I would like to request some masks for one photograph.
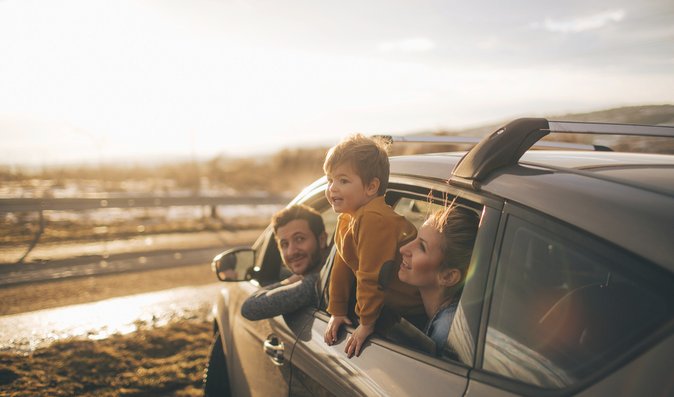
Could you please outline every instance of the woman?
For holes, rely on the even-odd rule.
[[[416,239],[400,248],[402,260],[398,274],[401,281],[419,288],[425,311],[429,319],[424,331],[435,343],[437,352],[441,352],[445,345],[466,276],[478,228],[479,218],[474,211],[451,204],[448,208],[436,212],[430,216],[420,228]]]

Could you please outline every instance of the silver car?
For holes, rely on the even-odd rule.
[[[251,248],[239,248],[220,254],[213,263],[217,274],[225,262],[236,270],[235,281],[226,281],[214,305],[214,340],[205,377],[205,394],[244,396],[520,396],[674,396],[674,155],[619,153],[596,147],[592,150],[527,150],[550,132],[642,135],[674,137],[674,127],[555,122],[542,119],[518,119],[495,132],[467,152],[391,157],[391,175],[386,200],[394,209],[419,227],[427,215],[451,200],[480,214],[481,219],[469,273],[447,341],[454,353],[438,356],[427,349],[428,337],[403,320],[385,334],[373,334],[360,357],[346,358],[344,336],[332,347],[322,340],[329,319],[327,286],[334,249],[321,272],[322,301],[319,305],[261,321],[247,321],[240,313],[242,302],[260,287],[287,276],[269,227]],[[336,218],[323,193],[327,182],[322,178],[304,190],[293,202],[308,204],[322,213],[328,232],[333,231]]]

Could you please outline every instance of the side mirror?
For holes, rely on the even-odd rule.
[[[255,256],[255,251],[251,248],[234,248],[226,251],[214,257],[210,266],[220,281],[236,281],[249,280],[254,270]]]

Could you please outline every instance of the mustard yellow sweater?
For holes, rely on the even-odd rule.
[[[360,208],[352,215],[340,213],[335,234],[336,253],[331,273],[329,289],[330,297],[328,309],[329,314],[342,316],[347,315],[350,290],[354,277],[357,281],[355,313],[359,316],[361,324],[372,325],[376,322],[382,308],[385,304],[401,314],[416,314],[424,312],[418,289],[400,281],[397,276],[400,260],[399,247],[416,237],[416,228],[403,217],[397,214],[384,202],[384,196],[379,196]],[[378,286],[379,274],[383,264],[392,260],[396,263],[389,285],[383,290]]]

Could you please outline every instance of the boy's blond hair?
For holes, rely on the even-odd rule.
[[[330,149],[327,154],[323,167],[325,173],[328,174],[335,168],[345,164],[351,165],[355,171],[366,185],[370,183],[374,178],[378,178],[380,185],[377,193],[380,197],[385,194],[388,183],[390,168],[388,156],[388,143],[383,139],[377,137],[373,138],[366,137],[361,134],[353,134],[344,139],[338,144]]]

